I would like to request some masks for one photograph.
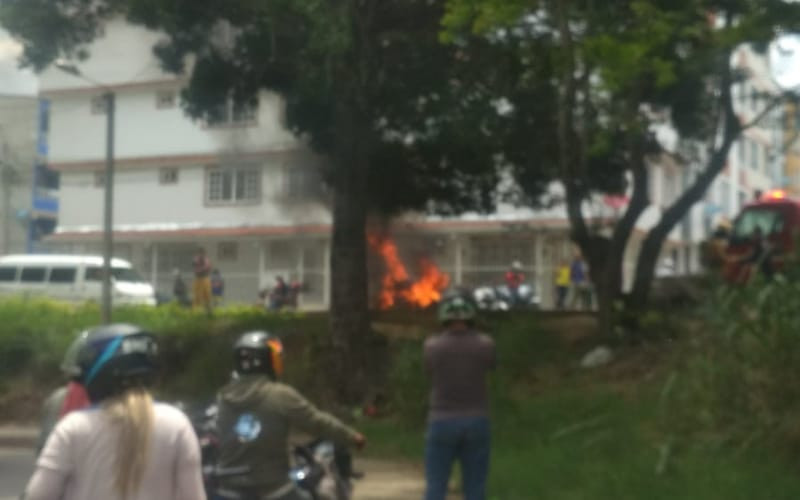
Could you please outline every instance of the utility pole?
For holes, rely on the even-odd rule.
[[[112,296],[113,280],[112,269],[113,247],[113,204],[114,158],[115,95],[112,89],[82,74],[78,67],[64,60],[59,59],[54,62],[55,67],[67,73],[90,83],[105,90],[104,96],[106,116],[106,157],[104,191],[103,248],[103,264],[101,300],[101,308],[102,320],[104,324],[110,324],[112,320]]]
[[[113,223],[114,137],[115,113],[115,94],[110,90],[104,95],[106,107],[107,125],[105,178],[103,253],[102,311],[102,320],[104,324],[110,324],[112,320],[112,289]]]

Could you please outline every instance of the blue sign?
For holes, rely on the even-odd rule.
[[[48,197],[35,197],[33,201],[33,210],[36,212],[44,212],[48,213],[57,214],[59,207],[59,203],[57,199]]]

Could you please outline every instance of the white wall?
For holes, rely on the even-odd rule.
[[[296,149],[300,147],[297,141],[281,124],[283,114],[281,101],[274,93],[261,93],[257,125],[237,128],[211,128],[200,122],[189,119],[179,106],[167,109],[157,109],[156,104],[157,91],[167,88],[180,89],[176,84],[171,86],[158,86],[118,91],[115,125],[115,157],[120,160],[163,156],[204,155]],[[101,161],[105,156],[106,132],[106,114],[92,114],[91,101],[98,93],[51,96],[50,162],[54,164],[87,161]]]
[[[53,67],[44,71],[41,76],[40,93],[51,100],[50,161],[55,164],[67,162],[98,161],[105,156],[106,118],[105,114],[92,114],[91,101],[104,92],[100,85],[113,87],[117,98],[115,148],[115,156],[120,159],[159,156],[198,155],[292,149],[299,147],[297,141],[282,125],[283,103],[277,95],[265,92],[260,95],[260,106],[255,126],[232,128],[209,128],[202,123],[188,119],[179,105],[166,109],[158,109],[156,105],[157,92],[167,90],[179,92],[185,81],[175,75],[163,72],[152,50],[161,35],[118,20],[107,24],[104,35],[89,46],[90,58],[76,65],[82,74],[97,85]]]
[[[121,19],[110,21],[105,27],[103,35],[91,43],[88,48],[90,56],[87,60],[75,63],[82,73],[88,77],[105,85],[116,85],[167,79],[174,79],[175,76],[162,71],[152,51],[153,47],[161,38],[160,34],[127,23]],[[55,90],[87,87],[87,83],[81,79],[55,68],[48,68],[39,75],[40,92],[45,93]]]
[[[180,167],[178,184],[159,185],[159,169],[149,168],[120,170],[115,177],[114,224],[117,229],[174,229],[195,227],[266,226],[286,226],[304,224],[325,224],[330,222],[329,213],[323,202],[314,199],[288,200],[284,197],[286,169],[310,161],[306,155],[279,156],[264,163],[262,175],[262,200],[252,205],[208,205],[205,200],[206,178],[206,166]],[[95,186],[95,172],[64,172],[61,181],[61,210],[58,227],[60,231],[99,229],[102,223],[103,189]]]

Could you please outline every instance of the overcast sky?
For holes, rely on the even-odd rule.
[[[21,47],[17,43],[8,36],[7,32],[0,28],[0,94],[35,94],[37,90],[37,80],[35,76],[31,71],[18,69],[17,57],[20,55]]]

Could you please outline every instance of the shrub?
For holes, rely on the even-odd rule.
[[[734,289],[721,289],[709,303],[703,331],[691,345],[681,374],[675,379],[674,392],[669,399],[670,426],[677,431],[695,436],[699,434],[711,442],[745,447],[757,442],[768,442],[800,451],[800,427],[796,423],[800,413],[800,296],[800,283],[779,277],[771,281]]]
[[[173,306],[157,307],[125,307],[114,310],[114,321],[141,325],[160,336],[162,373],[161,395],[170,398],[208,398],[228,378],[231,368],[230,347],[235,337],[248,330],[264,329],[280,335],[284,340],[288,357],[292,362],[287,363],[287,377],[291,383],[304,383],[303,374],[309,371],[303,365],[305,346],[303,331],[318,334],[325,331],[327,318],[323,315],[303,315],[291,313],[268,313],[256,308],[243,307],[219,309],[211,319],[203,312]],[[62,382],[59,366],[67,347],[77,333],[99,323],[100,311],[96,305],[73,306],[42,299],[7,299],[0,302],[0,395],[13,400],[16,396],[9,393],[19,387],[32,385],[45,392]],[[32,394],[32,398],[40,398],[43,394]]]

